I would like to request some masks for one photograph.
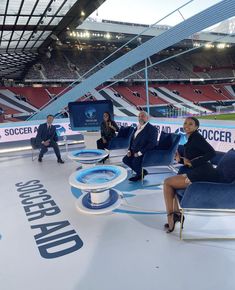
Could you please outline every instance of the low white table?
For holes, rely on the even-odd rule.
[[[80,150],[72,151],[68,153],[68,158],[70,158],[72,160],[81,164],[83,168],[88,167],[92,166],[90,165],[95,165],[95,164],[103,159],[108,156],[109,152],[108,150],[92,149],[82,149]]]
[[[83,192],[76,203],[76,207],[82,212],[92,214],[101,214],[109,212],[118,207],[121,203],[121,195],[119,191],[113,188],[113,187],[126,179],[127,175],[127,170],[123,167],[111,165],[101,165],[92,167],[80,170],[73,173],[69,178],[69,182],[71,186],[79,189]]]

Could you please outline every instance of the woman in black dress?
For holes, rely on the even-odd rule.
[[[217,170],[215,169],[209,161],[215,156],[215,151],[213,148],[204,138],[198,131],[199,125],[199,120],[193,117],[189,117],[185,119],[184,125],[184,129],[188,137],[188,142],[184,146],[184,158],[177,152],[175,157],[176,161],[184,164],[184,169],[185,174],[181,174],[165,179],[164,184],[164,194],[165,202],[167,213],[168,223],[164,225],[168,233],[173,232],[176,221],[180,221],[180,216],[177,199],[175,191],[177,189],[183,189],[193,182],[200,181],[206,181],[213,182],[218,181],[220,177]]]
[[[97,148],[100,149],[104,149],[108,148],[109,143],[112,138],[116,136],[116,132],[120,131],[115,121],[111,120],[111,117],[109,112],[104,112],[103,117],[103,121],[102,121],[100,130],[101,132],[101,137],[98,141],[97,139]]]

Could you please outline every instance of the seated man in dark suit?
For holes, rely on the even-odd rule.
[[[36,137],[36,144],[41,147],[38,160],[40,162],[42,162],[43,155],[48,151],[48,147],[53,147],[55,153],[57,157],[57,162],[63,164],[64,162],[61,158],[60,151],[57,143],[58,139],[58,137],[56,133],[56,127],[52,125],[53,119],[54,121],[54,116],[52,115],[48,115],[47,118],[47,122],[43,124],[39,125],[39,126]]]
[[[130,178],[129,180],[132,181],[136,181],[141,180],[141,176],[142,164],[143,155],[149,150],[152,150],[157,144],[157,131],[156,127],[155,127],[149,123],[148,122],[149,117],[147,113],[145,111],[141,111],[138,116],[139,120],[139,124],[134,134],[130,143],[130,146],[126,156],[123,158],[123,162],[127,165],[134,171],[136,172],[136,175]],[[147,175],[147,171],[145,169],[144,171],[144,175]]]

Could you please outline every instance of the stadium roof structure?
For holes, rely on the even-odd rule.
[[[37,58],[39,52],[46,51],[53,41],[59,41],[58,37],[65,29],[73,29],[83,22],[88,16],[102,4],[106,0],[0,0],[0,78],[19,78],[25,70],[26,66]]]
[[[123,42],[123,38],[128,41],[138,34],[141,34],[141,38],[143,42],[153,37],[158,36],[171,28],[171,26],[163,25],[148,25],[107,20],[97,21],[91,18],[87,18],[82,24],[77,27],[77,31],[82,35],[87,31],[94,32],[99,35],[101,33],[106,34],[108,33],[110,37],[108,40],[114,42]],[[184,40],[180,45],[186,44],[187,47],[191,41],[192,44],[192,40],[196,41],[209,42],[220,42],[232,44],[235,44],[235,19],[226,20],[220,23],[217,27],[210,31],[205,30],[200,32],[195,33]],[[78,33],[78,38],[83,41],[88,39],[81,37]],[[103,37],[99,37],[100,42]],[[93,35],[92,37],[93,41],[95,38]],[[75,34],[75,38],[77,37]]]

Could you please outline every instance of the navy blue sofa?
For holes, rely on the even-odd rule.
[[[192,211],[216,211],[225,212],[227,211],[235,213],[235,150],[231,148],[227,153],[217,152],[216,157],[212,161],[215,165],[216,163],[222,179],[217,182],[195,182],[189,185],[186,189],[182,190],[177,190],[177,194],[182,211],[182,214]],[[182,225],[181,223],[180,237],[182,240]]]
[[[175,172],[178,172],[174,169],[173,165],[174,163],[174,159],[180,140],[180,135],[175,133],[166,133],[162,131],[159,140],[158,145],[152,150],[147,151],[144,156],[143,158],[142,165],[142,181],[143,183],[144,175],[144,169],[146,169],[149,167],[164,167],[169,169]]]

